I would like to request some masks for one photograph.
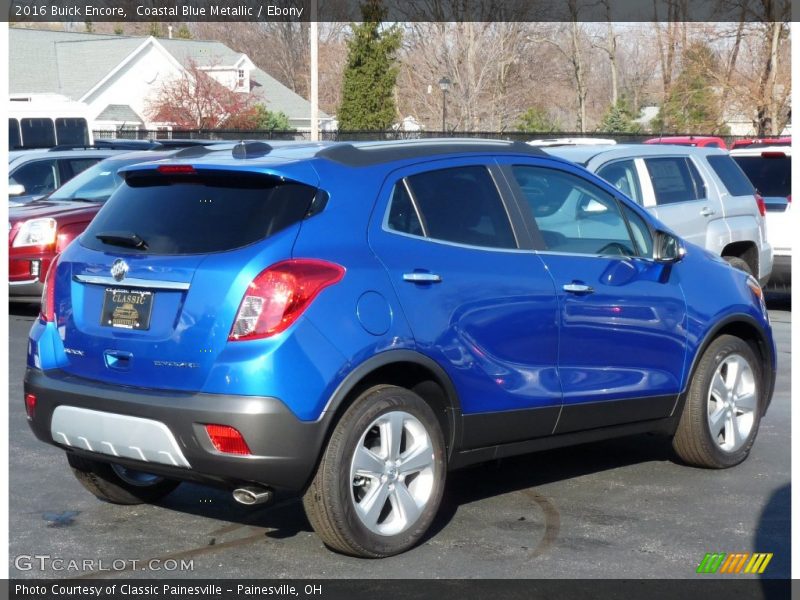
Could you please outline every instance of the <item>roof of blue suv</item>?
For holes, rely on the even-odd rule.
[[[436,156],[472,154],[520,154],[552,158],[541,150],[521,142],[512,142],[503,140],[435,138],[436,139],[365,142],[250,142],[243,144],[224,144],[211,147],[189,148],[176,154],[168,163],[244,165],[269,165],[313,159],[324,159],[351,167],[362,167]],[[153,165],[139,164],[123,171],[145,169]]]

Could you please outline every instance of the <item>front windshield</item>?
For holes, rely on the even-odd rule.
[[[48,199],[55,200],[76,200],[96,202],[105,202],[121,183],[122,179],[117,173],[118,169],[128,163],[121,161],[110,161],[106,160],[98,163],[87,169],[53,192]]]

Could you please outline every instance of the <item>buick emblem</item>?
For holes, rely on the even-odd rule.
[[[116,259],[112,264],[110,272],[115,281],[119,282],[123,280],[126,276],[128,272],[129,268],[128,264],[124,260],[120,259]]]

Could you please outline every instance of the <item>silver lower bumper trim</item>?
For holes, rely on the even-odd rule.
[[[68,446],[107,455],[186,468],[192,467],[184,456],[174,436],[167,426],[159,421],[62,405],[54,410],[51,422],[51,434],[55,442]]]

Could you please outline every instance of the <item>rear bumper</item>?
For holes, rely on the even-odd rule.
[[[9,281],[9,302],[32,303],[40,302],[43,285],[38,278],[34,279],[32,277],[29,281]]]
[[[773,268],[767,287],[769,289],[783,289],[791,287],[791,255],[779,255],[774,255]]]
[[[43,371],[29,367],[26,372],[24,387],[25,394],[36,394],[35,416],[29,423],[34,433],[40,440],[95,459],[115,462],[140,470],[178,479],[232,487],[246,483],[256,483],[291,492],[303,491],[313,474],[325,439],[327,420],[326,415],[313,422],[300,421],[279,399],[268,397],[238,396],[173,392],[108,385],[75,377],[58,370]],[[69,445],[52,437],[51,424],[54,410],[59,406],[74,407],[107,414],[110,420],[119,415],[154,421],[165,425],[188,463],[188,467],[121,457],[103,452],[91,451],[77,443]],[[210,423],[228,425],[241,432],[253,456],[239,456],[219,453],[213,446],[203,426]],[[150,440],[142,440],[145,447]]]

